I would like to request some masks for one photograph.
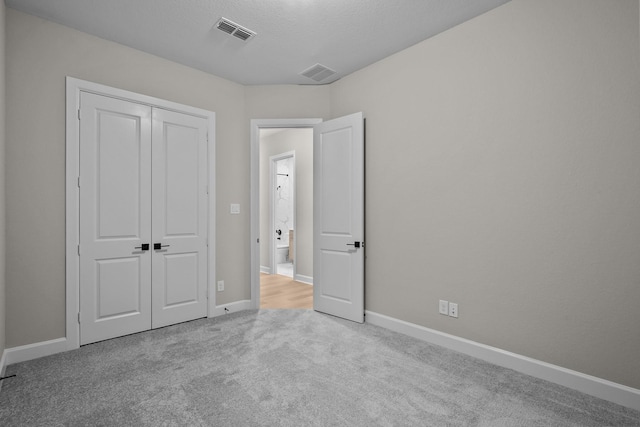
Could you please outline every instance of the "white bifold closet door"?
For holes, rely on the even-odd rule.
[[[84,344],[207,316],[207,163],[206,119],[117,99],[83,92],[81,96],[80,129],[80,342]]]

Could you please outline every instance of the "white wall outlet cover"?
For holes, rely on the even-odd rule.
[[[458,318],[458,304],[456,303],[449,303],[449,316],[456,318]]]
[[[217,282],[217,290],[220,291],[224,291],[224,281],[222,280]]]
[[[234,203],[230,204],[230,213],[233,214],[239,214],[240,212],[240,204],[232,204]]]
[[[444,300],[439,300],[439,313],[444,315],[448,315],[449,308],[449,304],[448,301]]]

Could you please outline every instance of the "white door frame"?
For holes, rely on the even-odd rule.
[[[136,93],[82,80],[67,76],[66,81],[66,250],[66,350],[79,348],[80,338],[79,312],[80,308],[79,293],[79,206],[79,153],[80,145],[79,124],[80,92],[88,92],[168,110],[189,114],[207,119],[208,123],[208,187],[209,191],[208,220],[208,239],[209,243],[208,258],[208,317],[212,316],[215,310],[215,221],[215,113],[210,111]]]
[[[269,166],[270,164],[270,186],[269,190],[270,200],[270,230],[270,262],[271,274],[277,274],[277,263],[276,259],[277,249],[277,240],[275,236],[276,199],[276,192],[275,187],[277,183],[277,170],[276,163],[281,160],[293,158],[293,167],[291,172],[292,176],[292,183],[293,215],[292,222],[294,231],[296,228],[296,184],[295,175],[296,171],[295,162],[295,151],[288,151],[270,157]],[[293,264],[293,279],[296,275],[295,262]],[[290,247],[289,249],[290,253],[295,248]],[[295,261],[296,258],[295,252],[293,252]],[[295,239],[295,231],[294,233],[294,241]]]
[[[251,258],[250,263],[251,299],[251,308],[255,309],[259,309],[260,305],[260,278],[259,274],[260,264],[260,254],[259,239],[260,235],[259,222],[260,215],[259,206],[259,153],[260,129],[279,128],[311,128],[324,120],[317,118],[307,118],[305,119],[252,119],[250,123],[250,232],[250,238]]]

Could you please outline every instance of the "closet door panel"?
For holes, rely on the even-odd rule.
[[[163,152],[165,171],[165,192],[162,196],[166,197],[166,212],[164,216],[165,224],[164,237],[192,237],[197,238],[199,230],[199,198],[200,194],[199,169],[200,164],[199,151],[200,147],[199,140],[199,129],[178,125],[166,122],[164,130],[166,136],[164,142]]]
[[[207,316],[207,214],[208,210],[207,187],[207,119],[160,109],[153,109],[153,244],[153,304],[152,327],[155,328]]]
[[[83,92],[81,96],[80,123],[80,293],[80,343],[85,344],[150,329],[151,325],[151,253],[142,249],[142,244],[151,242],[151,108],[130,102]]]

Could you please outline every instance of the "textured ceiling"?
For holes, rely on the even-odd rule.
[[[510,0],[6,0],[7,6],[113,41],[246,85],[265,84],[318,84],[300,73],[318,62],[338,72],[321,83],[328,83],[503,4]],[[257,33],[251,40],[244,42],[217,29],[215,25],[222,16]]]

